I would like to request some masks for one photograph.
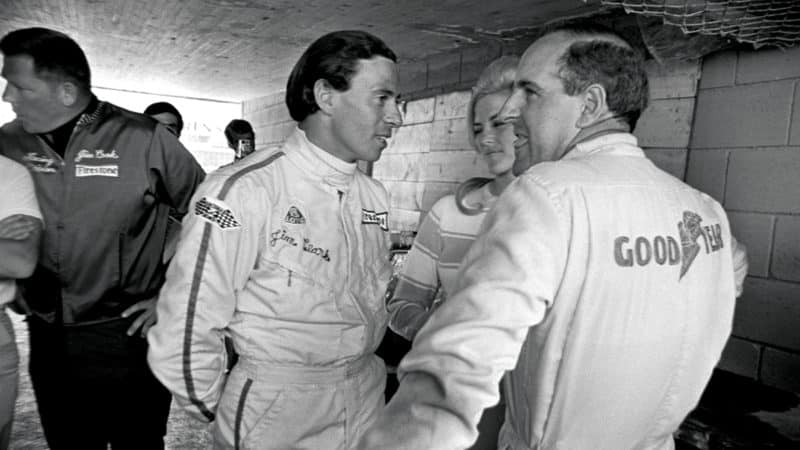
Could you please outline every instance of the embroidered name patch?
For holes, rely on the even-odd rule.
[[[373,211],[362,209],[362,224],[371,224],[378,225],[383,231],[388,231],[388,212],[381,212],[377,213]]]
[[[240,227],[240,224],[230,209],[221,204],[217,204],[218,200],[212,200],[204,197],[195,203],[194,214],[202,219],[214,224],[223,229],[230,229]]]
[[[22,158],[26,162],[32,171],[40,173],[56,173],[55,159],[39,153],[33,152],[29,152]]]
[[[79,164],[75,166],[75,177],[89,177],[93,176],[112,177],[119,177],[119,169],[118,165],[81,165]]]

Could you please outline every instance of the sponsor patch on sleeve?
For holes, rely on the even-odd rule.
[[[231,229],[241,227],[240,223],[230,209],[219,200],[215,199],[211,199],[204,197],[195,203],[194,214],[202,219],[214,224],[222,229]]]

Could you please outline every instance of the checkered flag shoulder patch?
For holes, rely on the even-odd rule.
[[[195,203],[194,214],[209,222],[217,225],[222,229],[240,228],[240,224],[230,209],[227,208],[210,200],[206,197],[204,197]]]

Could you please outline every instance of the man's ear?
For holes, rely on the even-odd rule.
[[[586,89],[582,95],[583,106],[583,110],[576,123],[576,127],[583,129],[608,118],[609,114],[609,109],[606,100],[606,92],[604,87],[599,84],[592,84]]]
[[[59,101],[66,107],[71,107],[77,103],[79,96],[79,88],[74,83],[67,81],[60,83],[57,93]]]
[[[335,90],[326,79],[318,79],[314,84],[314,89],[313,89],[315,101],[322,112],[326,114],[330,114],[333,107],[335,94]]]

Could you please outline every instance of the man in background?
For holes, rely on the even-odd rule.
[[[184,124],[180,112],[171,104],[167,102],[157,102],[150,105],[144,110],[144,114],[148,115],[166,127],[168,131],[169,131],[177,137],[180,138]]]
[[[251,125],[248,121],[240,119],[234,119],[225,127],[224,132],[228,145],[235,153],[235,157],[234,161],[238,161],[247,156],[255,151],[255,134]]]
[[[11,105],[18,118],[0,129],[0,147],[5,155],[27,166],[32,175],[46,225],[35,274],[20,282],[23,297],[30,309],[30,373],[45,436],[51,449],[105,449],[110,442],[112,448],[162,449],[171,395],[153,376],[146,363],[147,341],[142,338],[155,319],[155,298],[163,282],[165,266],[162,260],[169,209],[185,214],[192,194],[205,173],[172,133],[148,117],[99,100],[92,94],[89,64],[80,46],[67,35],[44,27],[13,30],[0,40],[0,50],[4,55],[2,75],[8,82],[2,98]]]

